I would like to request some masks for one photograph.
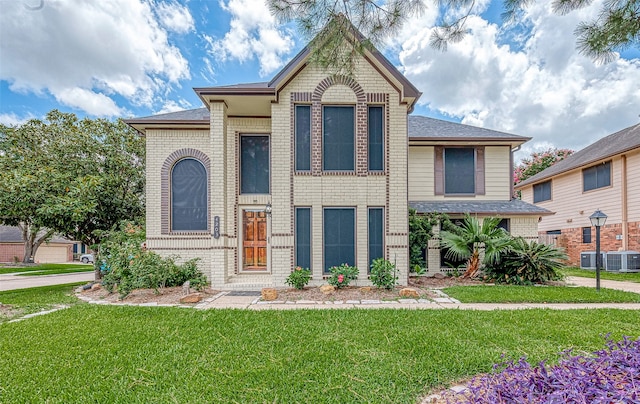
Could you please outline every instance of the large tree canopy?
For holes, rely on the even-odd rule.
[[[422,12],[426,6],[423,0],[345,0],[337,2],[322,0],[267,0],[272,13],[283,22],[296,21],[300,30],[308,39],[317,38],[312,44],[313,60],[321,66],[336,73],[351,74],[356,55],[372,44],[377,45],[398,32],[409,18]],[[615,52],[640,45],[640,0],[606,0],[601,8],[599,17],[593,21],[584,21],[576,30],[578,48],[584,54],[599,62],[609,61]],[[448,43],[460,41],[466,33],[465,23],[473,8],[476,0],[433,0],[433,6],[462,11],[451,15],[463,15],[452,21],[442,20],[430,39],[431,45],[444,51]],[[503,18],[507,23],[519,20],[522,10],[535,0],[503,0],[504,8]],[[591,4],[591,0],[552,0],[554,12],[562,15]],[[346,45],[343,39],[346,32],[348,36],[358,38],[360,32],[367,40],[353,41]]]
[[[33,119],[21,125],[12,127],[0,125],[0,223],[21,227],[25,243],[25,262],[34,255],[39,245],[54,233],[91,245],[97,243],[97,231],[109,229],[123,219],[140,219],[144,211],[143,199],[144,183],[144,141],[128,126],[120,120],[113,122],[102,119],[79,119],[73,114],[52,110],[44,120]]]

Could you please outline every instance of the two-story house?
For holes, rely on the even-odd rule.
[[[595,251],[595,231],[588,217],[599,209],[608,216],[606,224],[601,230],[601,251],[640,251],[640,123],[603,138],[517,185],[516,189],[520,190],[523,200],[556,213],[552,216],[544,217],[539,224],[540,234],[558,235],[558,244],[566,249],[571,264],[580,266],[580,252]]]
[[[452,208],[451,213],[469,212],[481,215],[500,215],[509,220],[512,234],[537,235],[536,223],[545,210],[511,199],[511,152],[528,138],[418,117],[408,117],[421,94],[377,49],[368,50],[358,59],[352,77],[329,74],[309,61],[310,50],[305,48],[269,82],[195,88],[205,108],[126,120],[146,137],[147,203],[147,247],[164,255],[178,254],[183,258],[201,258],[201,267],[215,288],[252,289],[268,286],[283,286],[294,266],[312,269],[312,284],[320,285],[332,266],[346,263],[360,268],[359,284],[366,283],[371,261],[382,256],[397,265],[400,285],[408,282],[408,202],[422,212]]]

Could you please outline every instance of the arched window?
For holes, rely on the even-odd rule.
[[[177,162],[173,167],[171,171],[171,231],[205,231],[208,229],[207,204],[207,174],[204,165],[198,160],[191,158],[186,158]]]

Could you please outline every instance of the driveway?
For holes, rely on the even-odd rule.
[[[93,271],[89,272],[36,276],[20,276],[5,274],[7,275],[0,275],[0,291],[4,291],[11,290],[53,285],[71,283],[92,281],[95,279],[95,275]]]

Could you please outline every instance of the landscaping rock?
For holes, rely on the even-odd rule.
[[[101,284],[97,283],[96,283],[92,285],[90,289],[93,291],[98,290],[102,288]]]
[[[364,286],[366,287],[361,287],[360,290],[362,292],[371,292],[372,290],[373,289],[369,286]]]
[[[446,275],[443,274],[439,272],[437,273],[435,273],[434,276],[435,279],[442,279],[446,278]]]
[[[261,296],[263,300],[268,301],[272,301],[277,299],[278,295],[277,290],[273,288],[263,288],[261,291]]]
[[[402,288],[404,289],[400,290],[399,295],[400,297],[409,298],[418,298],[419,296],[418,291],[412,288]]]
[[[324,294],[326,295],[333,294],[335,291],[335,287],[332,285],[323,285],[320,287],[320,291]]]
[[[202,299],[202,294],[198,293],[193,293],[188,295],[187,295],[180,298],[180,303],[184,304],[185,303],[197,303],[201,301]]]

